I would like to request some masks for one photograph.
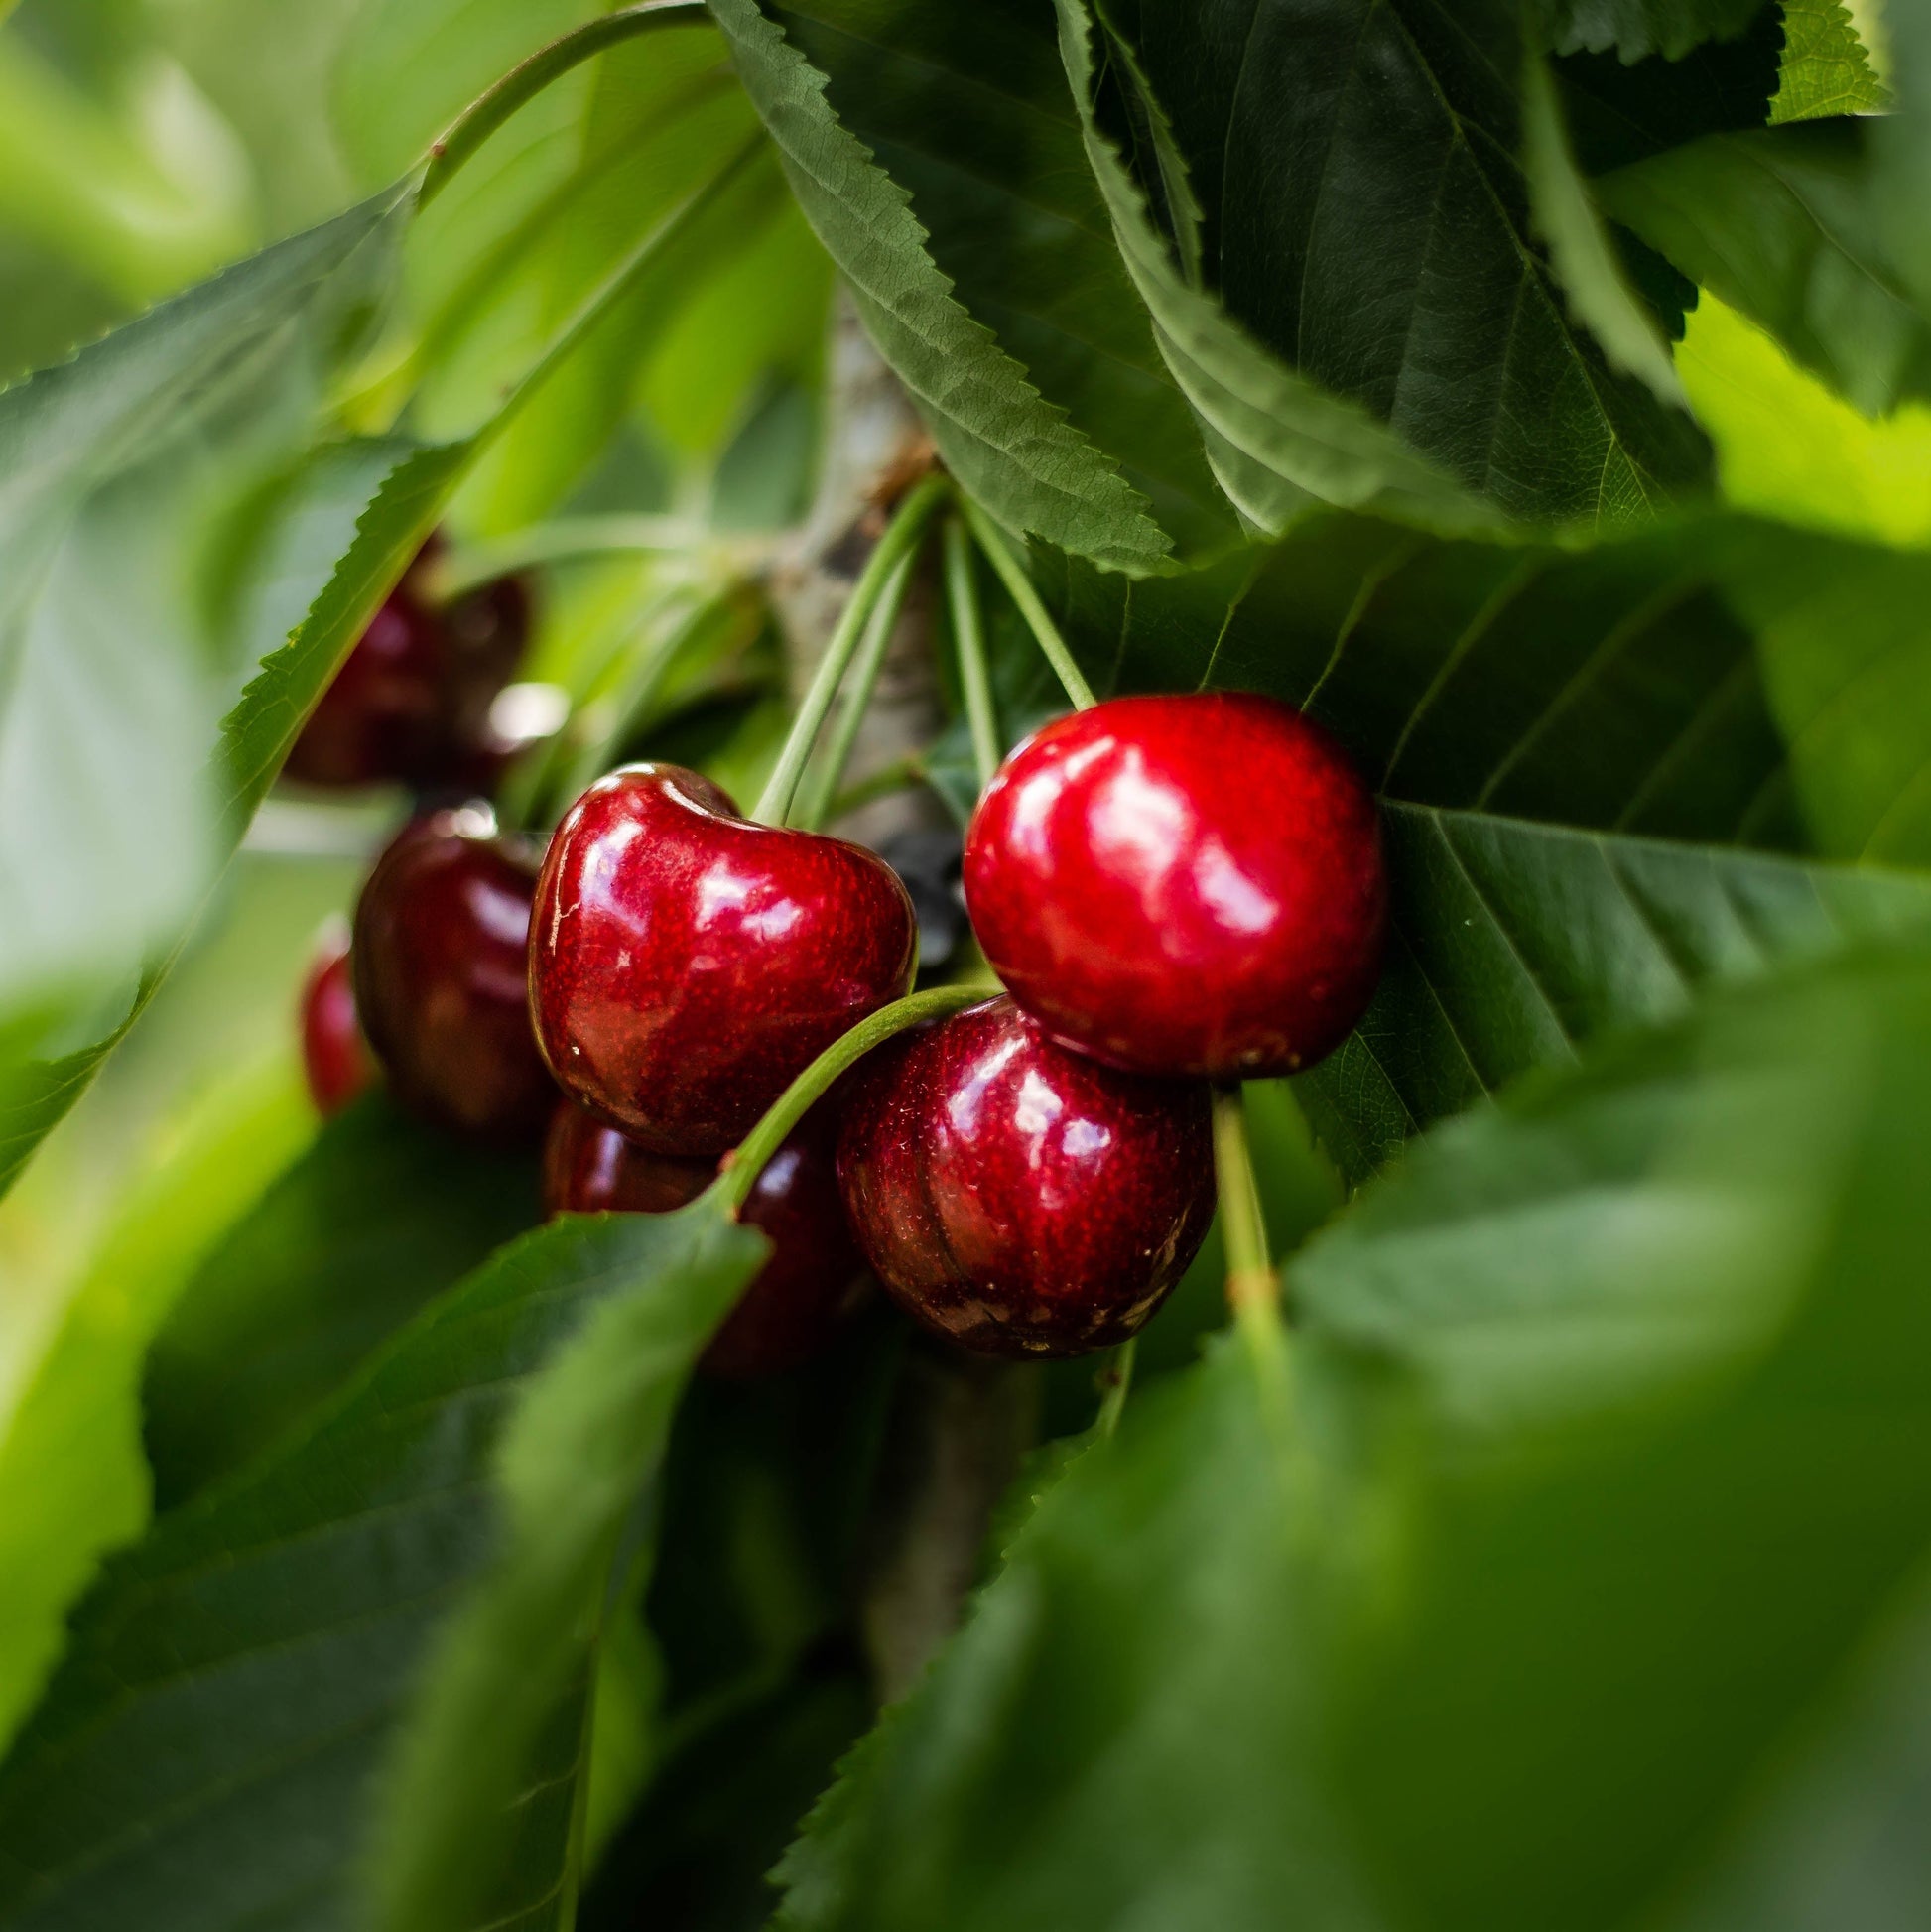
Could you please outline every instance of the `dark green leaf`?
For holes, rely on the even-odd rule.
[[[1887,259],[1870,194],[1869,133],[1858,120],[1844,118],[1708,138],[1614,172],[1597,185],[1607,209],[1681,270],[1773,334],[1795,360],[1818,373],[1867,415],[1885,415],[1900,401],[1931,389],[1931,325],[1911,301]]]
[[[1896,1589],[1931,1557],[1931,1464],[1919,1453],[1931,1408],[1918,1257],[1931,1226],[1911,1163],[1931,1120],[1931,972],[1921,955],[1862,961],[1729,1001],[1448,1130],[1302,1254],[1292,1279],[1305,1318],[1285,1356],[1225,1340],[1200,1368],[1129,1404],[1121,1434],[1067,1471],[931,1675],[856,1750],[785,1863],[787,1928],[1095,1928],[1121,1925],[1548,1928],[1664,1923],[1681,1872],[1744,1824],[1791,1824],[1755,1809],[1763,1778],[1807,1772],[1800,1719],[1892,1619]],[[1894,1865],[1921,1887],[1922,1851],[1894,1837]]]
[[[1314,500],[1350,505],[1382,504],[1436,527],[1468,527],[1497,519],[1360,407],[1291,369],[1253,340],[1215,298],[1183,277],[1114,142],[1098,123],[1095,96],[1098,74],[1094,18],[1085,0],[1059,0],[1061,53],[1081,120],[1089,163],[1103,195],[1121,258],[1153,322],[1156,343],[1201,424],[1210,462],[1222,487],[1249,524],[1276,533]]]
[[[800,205],[848,281],[872,338],[924,411],[949,464],[972,494],[1009,525],[1122,570],[1158,569],[1169,547],[1140,497],[1105,456],[1038,393],[1020,367],[954,298],[901,189],[870,158],[826,100],[824,78],[752,0],[713,0],[713,12],[730,41],[740,76],[781,152]]]
[[[1569,320],[1529,230],[1528,197],[1520,161],[1523,46],[1517,9],[1501,0],[1446,7],[1435,0],[1335,0],[1314,9],[1280,0],[1211,0],[1193,8],[1139,7],[1137,43],[1155,93],[1168,110],[1204,209],[1204,268],[1234,320],[1302,376],[1360,404],[1423,455],[1515,517],[1592,523],[1643,513],[1708,481],[1708,450],[1691,423],[1629,378],[1614,375]]]
[[[539,1217],[534,1160],[527,1151],[501,1152],[454,1139],[411,1121],[379,1093],[325,1127],[315,1144],[228,1233],[191,1279],[151,1352],[144,1394],[147,1443],[160,1507],[167,1508],[245,1463],[335,1388],[389,1334]]]
[[[1114,457],[1169,531],[1190,549],[1224,541],[1234,533],[1233,519],[1208,468],[1195,420],[1164,362],[1114,244],[1105,204],[1090,170],[1048,12],[1023,0],[996,0],[967,9],[933,8],[908,0],[812,0],[776,10],[789,38],[828,79],[827,98],[841,120],[909,195],[936,264],[954,285],[956,299],[986,325],[1069,420]]]
[[[1626,63],[1654,54],[1676,61],[1704,42],[1738,38],[1761,13],[1774,12],[1766,0],[1541,0],[1555,47],[1561,53],[1616,51]]]
[[[514,1245],[422,1315],[296,1439],[167,1518],[136,1551],[114,1561],[79,1616],[66,1664],[0,1777],[0,1926],[124,1924],[211,1932],[340,1924],[365,1876],[369,1828],[381,1826],[377,1921],[420,1932],[447,1925],[563,1923],[574,1879],[568,1855],[587,1664],[619,1531],[656,1460],[683,1375],[763,1249],[707,1202],[677,1215],[561,1223]]]

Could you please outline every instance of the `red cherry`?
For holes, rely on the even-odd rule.
[[[772,1238],[773,1252],[710,1343],[700,1365],[724,1379],[752,1379],[796,1366],[818,1351],[861,1292],[863,1265],[845,1223],[835,1172],[836,1117],[823,1105],[813,1109],[762,1170],[741,1216]],[[696,1198],[716,1175],[716,1162],[681,1160],[651,1153],[567,1100],[554,1116],[545,1154],[545,1198],[548,1212],[669,1212]]]
[[[363,889],[355,917],[352,951],[354,996],[366,1034],[401,1099],[430,1118],[485,1137],[512,1138],[540,1132],[557,1097],[531,1035],[525,969],[535,862],[520,846],[496,837],[486,811],[445,812],[409,825],[379,859]]]
[[[513,672],[527,640],[530,614],[527,588],[516,579],[499,580],[442,608],[427,600],[423,568],[442,547],[433,538],[386,599],[312,712],[286,763],[288,776],[319,787],[349,787],[391,779],[423,787],[447,784],[467,772],[487,739],[488,708]]]
[[[300,1000],[302,1050],[308,1087],[317,1109],[325,1119],[341,1111],[377,1079],[378,1070],[358,1020],[351,977],[349,932],[346,921],[337,917],[327,922],[320,936]]]
[[[853,1024],[910,990],[915,961],[915,915],[902,883],[876,854],[839,839],[746,822],[723,792],[693,771],[640,763],[603,777],[576,802],[553,837],[539,880],[530,955],[531,1005],[540,1044],[558,1083],[592,1111],[654,1151],[690,1158],[714,1157],[737,1143],[799,1072]]]
[[[1207,1088],[1125,1074],[1058,1046],[1008,998],[1001,997],[888,1044],[867,1062],[848,1106],[838,1150],[838,1174],[848,1216],[862,1251],[891,1294],[926,1326],[975,1351],[1006,1355],[1072,1355],[1122,1341],[1143,1325],[1190,1263],[1213,1216],[1214,1182]]]
[[[1208,693],[1113,700],[1044,726],[1011,753],[981,800],[967,836],[963,878],[968,911],[989,964],[1016,999],[1062,1042],[1131,1071],[1231,1080],[1286,1074],[1319,1060],[1343,1040],[1364,1011],[1377,980],[1388,912],[1378,820],[1371,794],[1333,739],[1290,708],[1261,695]]]

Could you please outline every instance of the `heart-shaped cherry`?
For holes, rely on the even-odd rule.
[[[525,966],[536,863],[518,843],[497,837],[487,810],[465,809],[412,822],[381,856],[362,890],[355,917],[351,955],[354,997],[365,1033],[401,1100],[431,1118],[478,1135],[507,1139],[540,1133],[557,1097],[531,1033]]]
[[[327,1118],[341,1111],[376,1080],[378,1071],[358,1020],[351,977],[349,935],[347,923],[336,916],[322,932],[302,992],[300,1010],[303,1057],[309,1091],[320,1113]]]
[[[1283,703],[1253,694],[1204,693],[1114,700],[1045,725],[1010,754],[980,802],[968,833],[963,876],[967,907],[988,962],[1015,998],[1061,1041],[1126,1069],[1170,1076],[1239,1079],[1288,1074],[1321,1059],[1347,1036],[1366,1007],[1378,977],[1388,911],[1376,807],[1360,777],[1329,735]]]
[[[725,1379],[751,1379],[793,1368],[818,1352],[863,1292],[863,1265],[846,1224],[835,1171],[837,1116],[824,1104],[814,1108],[764,1167],[741,1212],[741,1219],[770,1237],[774,1250],[707,1349],[700,1366]],[[716,1175],[716,1162],[674,1159],[642,1148],[569,1100],[555,1114],[545,1152],[545,1199],[548,1212],[670,1212],[696,1198]]]
[[[560,823],[543,863],[531,933],[530,996],[539,1042],[558,1083],[600,1117],[653,1150],[686,1158],[713,1158],[738,1142],[798,1073],[853,1024],[910,990],[916,953],[914,911],[900,880],[877,855],[841,839],[746,822],[725,794],[694,771],[641,763],[618,770],[589,787]]]
[[[1009,999],[1001,997],[895,1040],[868,1059],[848,1104],[838,1150],[839,1185],[858,1245],[893,1297],[926,1326],[974,1351],[1007,1355],[1075,1355],[1124,1340],[1143,1325],[1190,1263],[1213,1216],[1214,1186],[1209,1096],[1205,1086],[1125,1074],[1056,1044]]]
[[[470,773],[488,740],[489,706],[511,676],[527,642],[530,614],[528,589],[519,578],[502,578],[443,606],[429,600],[425,580],[442,547],[432,538],[386,599],[319,702],[290,753],[285,769],[292,779],[322,787],[351,787],[390,779],[424,787],[446,786]]]

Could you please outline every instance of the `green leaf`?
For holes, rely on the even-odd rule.
[[[201,1262],[178,1300],[149,1356],[145,1388],[146,1438],[159,1503],[166,1509],[246,1463],[341,1383],[388,1335],[540,1216],[528,1151],[507,1153],[468,1144],[411,1122],[379,1093],[333,1122]]]
[[[342,272],[353,258],[373,265],[405,196],[394,191],[214,278],[0,396],[0,799],[6,831],[0,846],[0,889],[12,910],[0,938],[0,1009],[28,1007],[55,994],[78,1004],[130,972],[143,951],[172,941],[211,875],[214,852],[204,766],[214,745],[225,666],[214,663],[195,608],[195,543],[210,514],[286,437],[286,394],[302,368],[290,332],[360,292]]]
[[[904,192],[876,165],[826,100],[825,79],[752,0],[713,0],[713,13],[731,43],[740,77],[781,152],[800,206],[849,283],[872,339],[921,407],[950,466],[967,489],[1006,524],[1117,569],[1143,572],[1159,569],[1169,547],[1140,497],[1106,457],[1042,398],[1019,366],[953,297],[951,283],[934,263]]]
[[[138,1384],[145,1348],[205,1251],[299,1149],[311,1130],[311,1109],[291,1067],[278,1063],[221,1084],[168,1136],[147,1171],[137,1177],[106,1235],[64,1303],[57,1325],[0,1387],[0,1572],[10,1580],[0,1596],[0,1742],[4,1742],[36,1698],[59,1653],[66,1610],[88,1584],[103,1553],[138,1536],[149,1517],[150,1483],[139,1436]]]
[[[1596,345],[1570,322],[1531,232],[1523,172],[1520,85],[1526,54],[1516,7],[1500,0],[1443,8],[1431,0],[1352,0],[1312,13],[1281,0],[1211,0],[1191,9],[1140,8],[1138,52],[1190,164],[1205,216],[1203,267],[1234,322],[1310,383],[1362,407],[1422,456],[1513,517],[1556,522],[1617,521],[1705,488],[1709,453],[1694,426],[1635,381],[1608,370]]]
[[[1291,1281],[1302,1311],[1283,1392],[1269,1343],[1224,1340],[1201,1366],[1130,1402],[1118,1438],[1083,1456],[1047,1495],[956,1641],[852,1755],[783,1867],[789,1931],[1167,1925],[1500,1928],[1667,1925],[1680,1876],[1763,1817],[1758,1792],[1813,1768],[1798,1725],[1892,1620],[1898,1588],[1931,1561],[1931,1473],[1913,1453],[1931,1395],[1918,1265],[1928,1215],[1911,1163],[1931,1119],[1931,973],[1922,955],[1864,960],[1726,1001],[1447,1130],[1301,1254]]]
[[[1711,137],[1617,171],[1597,184],[1605,206],[1677,267],[1772,333],[1798,362],[1820,374],[1867,415],[1885,415],[1901,398],[1924,395],[1931,384],[1931,325],[1913,303],[1886,257],[1870,193],[1870,136],[1857,120],[1836,120]]]
[[[903,190],[958,302],[986,326],[1072,424],[1112,456],[1180,544],[1193,550],[1223,543],[1234,534],[1234,522],[1206,462],[1198,426],[1164,361],[1116,249],[1104,201],[1089,168],[1048,13],[1007,0],[964,10],[923,7],[906,0],[813,0],[775,10],[788,38],[828,79],[827,98],[841,121]]]
[[[1773,123],[1881,111],[1890,105],[1889,91],[1877,79],[1852,15],[1836,0],[1783,0],[1781,10],[1785,43],[1778,90],[1769,115]]]
[[[1556,90],[1544,61],[1531,54],[1525,67],[1523,95],[1523,158],[1534,219],[1574,315],[1591,330],[1610,367],[1641,379],[1660,399],[1679,407],[1688,407],[1656,322],[1631,288],[1572,152]]]
[[[1553,44],[1559,53],[1616,51],[1625,63],[1656,53],[1671,61],[1679,60],[1704,42],[1738,38],[1766,8],[1765,0],[1541,0]]]
[[[1058,0],[1062,56],[1081,121],[1089,162],[1105,200],[1120,255],[1153,322],[1156,344],[1201,423],[1210,461],[1223,488],[1248,524],[1276,533],[1314,501],[1386,507],[1441,527],[1480,525],[1490,517],[1448,477],[1359,408],[1290,369],[1253,341],[1216,300],[1183,279],[1149,215],[1143,194],[1095,118],[1093,97],[1096,72],[1092,19],[1083,0]]]
[[[1931,17],[1918,7],[1891,7],[1882,18],[1889,57],[1886,75],[1895,94],[1897,111],[1872,131],[1876,171],[1872,192],[1888,253],[1921,308],[1931,308],[1931,241],[1922,218],[1927,193],[1931,193]]]
[[[382,1837],[373,1879],[392,1923],[420,1932],[447,1925],[567,1923],[575,1782],[597,1617],[622,1526],[660,1452],[670,1406],[690,1364],[764,1249],[708,1201],[673,1216],[562,1222],[513,1245],[422,1314],[295,1439],[166,1518],[137,1549],[113,1561],[80,1614],[66,1661],[0,1777],[0,1926],[127,1923],[203,1932],[338,1924],[354,1907],[372,1824]]]

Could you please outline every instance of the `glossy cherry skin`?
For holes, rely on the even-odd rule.
[[[544,861],[531,933],[530,997],[539,1043],[560,1086],[600,1117],[654,1151],[686,1158],[713,1158],[737,1143],[800,1071],[857,1021],[910,990],[915,964],[916,918],[902,883],[878,856],[848,841],[746,822],[723,793],[697,773],[675,766],[641,764],[619,769],[588,788],[559,825]]]
[[[486,739],[489,706],[515,669],[527,641],[530,619],[528,590],[519,579],[505,578],[439,608],[424,593],[424,569],[441,548],[433,539],[386,599],[315,708],[287,760],[286,773],[301,782],[323,787],[349,787],[394,780],[421,787],[447,786],[471,770]]]
[[[752,1379],[794,1368],[818,1352],[863,1293],[863,1264],[846,1224],[835,1174],[837,1116],[822,1104],[813,1110],[767,1163],[744,1208],[741,1219],[770,1236],[774,1250],[710,1343],[699,1365],[725,1379]],[[681,1160],[651,1153],[568,1100],[556,1111],[545,1150],[544,1184],[547,1212],[669,1212],[695,1199],[716,1175],[717,1162]]]
[[[355,917],[352,948],[354,997],[368,1039],[401,1100],[423,1115],[469,1133],[506,1141],[540,1134],[557,1097],[531,1033],[524,976],[535,861],[514,842],[496,837],[485,811],[443,812],[408,826],[380,858],[363,889]]]
[[[1320,1060],[1344,1039],[1363,1013],[1378,978],[1388,915],[1378,814],[1369,790],[1332,737],[1283,703],[1247,693],[1116,699],[1046,725],[1014,750],[985,792],[968,831],[963,874],[966,905],[987,960],[1014,997],[1061,1041],[1125,1069],[1160,1075],[1232,1079],[1285,1075]]]
[[[845,1208],[862,1252],[894,1298],[924,1325],[976,1352],[1007,1355],[1072,1355],[1123,1341],[1142,1327],[1193,1259],[1212,1218],[1215,1194],[1207,1087],[1125,1074],[1058,1045],[1008,998],[1000,998],[894,1041],[867,1060],[847,1108],[837,1158]]]
[[[341,1111],[378,1078],[378,1070],[358,1020],[351,977],[349,934],[345,920],[333,919],[319,938],[300,1000],[301,1041],[307,1085],[318,1111],[326,1119]]]

